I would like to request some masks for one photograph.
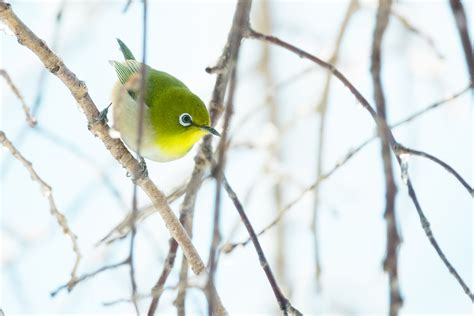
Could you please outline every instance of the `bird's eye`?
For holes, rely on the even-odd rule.
[[[192,118],[190,114],[186,113],[182,113],[179,117],[179,122],[182,126],[186,127],[191,125],[192,121]]]

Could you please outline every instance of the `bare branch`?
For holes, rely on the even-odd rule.
[[[30,127],[34,127],[37,123],[37,119],[33,116],[23,97],[11,79],[6,70],[2,69],[0,69],[0,76],[4,77],[5,81],[12,91],[20,101],[22,105],[23,110],[25,114],[26,120]]]
[[[6,148],[26,169],[29,173],[33,181],[37,182],[39,185],[42,193],[48,200],[51,215],[55,218],[59,225],[62,229],[64,234],[68,236],[71,240],[73,250],[76,256],[76,259],[71,273],[71,277],[66,286],[70,291],[77,279],[77,270],[81,259],[81,255],[76,235],[71,231],[66,218],[58,209],[53,195],[53,191],[50,185],[45,182],[37,173],[33,167],[32,163],[25,158],[15,147],[6,136],[4,132],[0,130],[0,142],[4,148]]]
[[[432,37],[411,23],[407,18],[403,16],[398,12],[396,12],[392,7],[391,12],[390,12],[392,16],[396,18],[405,29],[414,34],[426,42],[428,46],[432,49],[436,56],[440,59],[444,59],[443,55],[437,47]]]
[[[446,171],[453,175],[463,186],[469,193],[473,198],[474,196],[474,192],[473,188],[469,185],[465,179],[449,165],[443,161],[438,158],[431,155],[425,152],[412,149],[405,147],[400,144],[398,144],[399,155],[400,154],[409,154],[423,157],[428,159],[438,164],[443,167]]]
[[[318,142],[316,152],[317,157],[316,168],[316,179],[318,179],[322,176],[323,170],[323,163],[325,147],[326,129],[326,123],[327,111],[331,81],[333,77],[330,71],[327,70],[323,91],[317,106],[317,110],[320,116],[318,135]],[[314,190],[314,201],[311,225],[313,236],[314,257],[315,263],[315,275],[318,289],[321,290],[321,267],[319,245],[319,231],[318,226],[319,204],[319,186],[316,186]],[[331,63],[336,64],[339,58],[339,53],[343,37],[348,27],[350,20],[359,8],[359,4],[357,0],[351,0],[348,6],[342,22],[339,29],[336,39],[335,47],[330,58]]]
[[[65,284],[60,286],[55,290],[50,293],[50,294],[53,298],[55,296],[64,289],[68,288],[68,291],[71,291],[76,285],[93,277],[105,271],[112,270],[122,266],[128,264],[128,258],[118,263],[107,265],[104,266],[90,273],[85,274],[75,279],[75,281],[70,284]]]
[[[38,56],[46,68],[48,69],[62,81],[70,91],[85,115],[89,124],[90,131],[102,141],[107,149],[116,160],[123,166],[136,182],[139,187],[145,192],[158,210],[165,223],[172,237],[177,240],[188,260],[193,271],[198,275],[207,274],[204,263],[197,252],[188,235],[172,211],[167,202],[165,196],[148,176],[144,175],[139,164],[126,148],[121,140],[112,138],[109,134],[107,124],[101,121],[99,111],[89,95],[85,83],[79,80],[42,40],[37,37],[13,12],[11,5],[2,1],[0,4],[0,18],[13,32],[21,44],[27,47]],[[223,305],[216,300],[216,315],[226,315],[227,313]]]
[[[269,264],[265,256],[262,248],[258,240],[258,238],[245,212],[245,211],[236,194],[224,176],[222,180],[222,183],[229,197],[232,201],[240,216],[248,232],[256,250],[261,266],[264,271],[271,286],[280,308],[285,315],[302,315],[299,311],[292,306],[290,302],[281,291],[273,274]]]
[[[379,136],[381,140],[381,152],[385,181],[386,198],[384,215],[386,223],[386,255],[383,264],[384,270],[388,273],[389,305],[389,315],[394,316],[398,315],[403,302],[400,292],[398,274],[398,251],[400,243],[400,238],[398,232],[395,206],[397,189],[394,178],[390,148],[390,140],[389,129],[382,124],[377,124]],[[392,4],[392,0],[380,0],[376,16],[376,20],[372,44],[371,67],[370,67],[374,89],[374,98],[376,105],[378,115],[385,121],[387,121],[386,106],[384,92],[381,79],[382,57],[382,43],[389,21]]]
[[[309,53],[276,37],[257,32],[249,28],[245,34],[249,38],[266,41],[286,49],[297,55],[301,58],[307,59],[326,69],[330,70],[335,77],[343,83],[360,103],[364,109],[368,112],[378,127],[382,130],[387,130],[388,138],[390,142],[390,146],[392,150],[397,157],[397,160],[401,168],[402,163],[401,159],[397,153],[397,143],[385,120],[375,111],[367,100],[341,72],[332,65]],[[473,297],[469,288],[459,276],[456,271],[445,257],[441,257],[443,262],[451,273],[455,275],[456,279],[470,299],[472,300]],[[410,192],[409,195],[417,209],[422,210],[417,201],[415,192],[409,180],[407,184]],[[427,235],[438,254],[440,254],[440,249],[431,232],[431,235]],[[421,219],[422,212],[417,212]]]
[[[472,44],[469,35],[468,26],[468,22],[464,8],[460,0],[449,0],[450,4],[458,30],[460,38],[463,48],[467,67],[471,82],[474,82],[474,58]]]

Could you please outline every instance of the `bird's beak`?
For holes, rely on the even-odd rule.
[[[212,127],[208,126],[201,126],[199,127],[207,132],[219,137],[222,135],[216,130]]]

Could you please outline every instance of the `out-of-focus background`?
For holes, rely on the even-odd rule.
[[[384,217],[385,189],[379,141],[374,141],[320,185],[317,229],[322,270],[320,280],[316,282],[312,222],[315,195],[310,191],[285,215],[279,226],[261,236],[262,245],[278,280],[294,306],[307,315],[388,314],[388,281],[381,265],[385,254],[386,233]],[[36,170],[52,187],[58,208],[65,214],[83,252],[79,275],[123,259],[128,253],[128,239],[108,245],[95,246],[131,208],[132,183],[123,170],[87,129],[86,119],[63,84],[43,68],[37,57],[19,43],[7,28],[0,23],[0,67],[6,70],[39,120],[36,129],[28,128],[18,100],[1,79],[1,129],[33,164]],[[244,39],[238,65],[238,76],[234,117],[231,127],[233,147],[229,150],[226,172],[257,230],[269,223],[277,213],[274,190],[275,182],[281,187],[281,207],[290,202],[316,180],[320,114],[316,109],[324,89],[326,71],[277,47],[270,47],[267,67],[262,63],[263,43]],[[71,245],[49,213],[48,203],[22,166],[3,149],[0,164],[0,306],[6,314],[133,314],[133,306],[127,302],[105,307],[102,303],[131,296],[128,267],[105,272],[76,286],[72,293],[62,292],[52,299],[49,292],[68,281],[74,259]],[[470,83],[462,47],[448,1],[396,1],[383,44],[382,76],[390,124],[464,89]],[[120,37],[139,57],[142,52],[142,4],[133,0],[126,13],[122,13],[126,1],[44,1],[10,1],[16,14],[57,52],[66,64],[86,85],[99,108],[107,106],[115,75],[108,61],[122,58],[114,38]],[[148,65],[179,77],[207,103],[210,99],[215,77],[203,71],[218,60],[232,22],[236,1],[149,1]],[[403,241],[399,252],[399,285],[404,302],[401,314],[471,314],[471,302],[440,260],[425,235],[398,168],[394,165],[398,193],[396,203],[397,224]],[[437,165],[421,158],[410,156],[409,171],[422,206],[442,249],[468,285],[473,286],[473,231],[472,198],[454,178]],[[326,60],[331,57],[349,1],[303,1],[253,2],[251,18],[252,26],[280,37]],[[454,167],[469,183],[473,182],[473,132],[472,93],[468,93],[393,130],[401,144],[431,153]],[[230,314],[278,314],[278,306],[252,246],[237,247],[229,254],[221,254],[216,279],[218,291]],[[344,86],[332,79],[328,98],[323,167],[324,172],[375,132],[373,121]],[[360,6],[351,16],[339,50],[338,67],[374,105],[369,63],[377,2],[359,1]],[[161,272],[170,237],[159,215],[153,214],[138,226],[135,261],[139,294],[147,295]],[[215,183],[209,179],[199,193],[195,213],[193,241],[206,262],[212,231]],[[184,158],[170,163],[148,162],[150,175],[167,194],[190,178],[195,149]],[[224,194],[221,228],[223,242],[240,242],[248,236],[230,200]],[[187,313],[201,315],[207,312],[206,301],[200,289],[189,289]],[[158,308],[158,315],[175,314],[176,289],[166,290]],[[177,285],[181,257],[180,253],[167,285]],[[472,33],[473,1],[463,1]],[[149,307],[149,297],[138,301],[143,314]],[[147,197],[139,193],[139,206],[149,205]],[[276,122],[270,121],[272,105],[276,110]],[[411,32],[402,19],[421,32]],[[181,199],[171,205],[178,213]]]

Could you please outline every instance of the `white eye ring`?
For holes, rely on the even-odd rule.
[[[192,123],[192,116],[188,113],[182,113],[179,117],[179,122],[182,126],[187,127],[191,125]]]

